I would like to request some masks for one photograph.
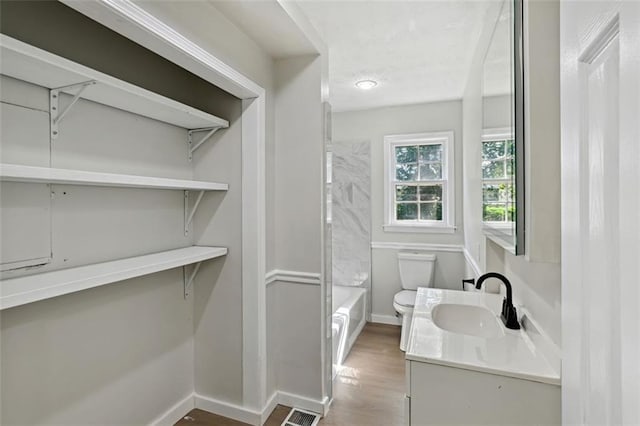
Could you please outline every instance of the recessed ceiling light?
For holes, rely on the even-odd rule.
[[[373,88],[379,84],[376,81],[372,80],[362,80],[355,83],[356,87],[357,87],[363,90],[368,90]]]

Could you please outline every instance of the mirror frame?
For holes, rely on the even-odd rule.
[[[526,215],[525,168],[526,161],[525,154],[525,75],[524,48],[524,0],[505,0],[505,3],[511,1],[513,8],[513,58],[513,91],[514,107],[512,111],[513,115],[513,132],[515,148],[515,172],[514,177],[516,210],[515,215],[515,221],[512,233],[506,233],[498,228],[487,226],[483,220],[483,231],[485,236],[514,255],[525,255],[525,219]],[[511,240],[512,244],[506,241]]]
[[[514,79],[515,114],[514,121],[515,126],[516,170],[515,178],[516,192],[515,255],[524,255],[525,251],[525,211],[526,207],[525,194],[525,144],[526,140],[525,135],[525,74],[524,51],[524,0],[512,0],[514,8]]]

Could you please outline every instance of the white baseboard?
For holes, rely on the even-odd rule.
[[[156,426],[173,425],[181,419],[188,413],[193,409],[196,408],[195,405],[194,394],[191,394],[186,398],[176,404],[166,412],[151,423],[152,426]]]
[[[264,424],[272,413],[278,404],[290,407],[295,407],[321,414],[323,416],[327,414],[331,401],[327,398],[321,401],[285,392],[275,391],[267,402],[261,412],[255,411],[235,404],[214,399],[194,393],[178,403],[151,423],[152,426],[156,426],[173,425],[181,419],[194,408],[200,409],[215,414],[252,425],[260,426]]]
[[[265,406],[261,414],[261,425],[265,423],[271,414],[275,409],[279,402],[278,399],[278,392],[274,392],[265,405]]]
[[[376,323],[392,325],[401,325],[402,323],[401,319],[395,316],[389,315],[371,314],[371,321],[372,323]]]
[[[278,404],[290,407],[295,407],[325,415],[330,404],[330,400],[327,398],[321,401],[284,392],[278,392]]]
[[[202,395],[194,394],[195,408],[201,409],[215,414],[235,420],[247,423],[251,425],[261,425],[262,417],[262,413],[254,411],[238,405],[213,399]]]

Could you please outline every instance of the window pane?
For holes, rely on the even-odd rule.
[[[396,185],[396,201],[417,201],[417,186],[400,185]]]
[[[419,192],[420,196],[420,201],[442,201],[442,185],[437,185],[435,186],[420,186]]]
[[[420,164],[420,176],[419,181],[431,180],[438,180],[442,178],[442,163],[432,163],[430,164]]]
[[[483,221],[497,221],[501,222],[505,220],[506,208],[506,204],[483,204]]]
[[[432,145],[425,145],[419,146],[419,159],[424,162],[429,161],[441,161],[442,157],[442,144],[434,144]]]
[[[409,181],[416,180],[417,176],[417,164],[396,164],[396,180],[401,181]]]
[[[500,185],[484,184],[483,187],[483,202],[495,202],[501,200],[501,196]]]
[[[396,209],[396,220],[417,220],[417,204],[409,203],[400,203],[402,204],[397,204]]]
[[[506,161],[506,169],[507,177],[511,178],[512,177],[514,176],[515,168],[515,162],[512,158],[511,160]]]
[[[491,160],[499,158],[505,156],[505,141],[490,141],[488,142],[483,142],[483,151],[482,156],[483,160]]]
[[[513,222],[515,222],[516,221],[515,216],[516,212],[516,208],[514,204],[507,204],[507,220]]]
[[[420,220],[431,220],[442,221],[442,202],[431,202],[429,203],[420,203]]]
[[[512,157],[515,156],[515,145],[514,140],[507,140],[507,144],[506,149],[507,155]]]
[[[509,183],[504,185],[504,200],[513,202],[514,200],[515,202],[515,185],[511,183]]]
[[[483,161],[482,170],[483,168],[483,178],[488,179],[494,178],[495,179],[501,179],[505,177],[505,161]]]
[[[399,164],[413,163],[417,162],[417,146],[399,146],[395,148],[396,163]]]
[[[514,186],[510,183],[502,183],[498,184],[483,184],[483,202],[512,201],[514,198]]]

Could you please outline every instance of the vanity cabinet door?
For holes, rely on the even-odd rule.
[[[521,379],[426,363],[411,362],[410,425],[415,426],[440,425],[561,425],[561,414],[560,387]]]

